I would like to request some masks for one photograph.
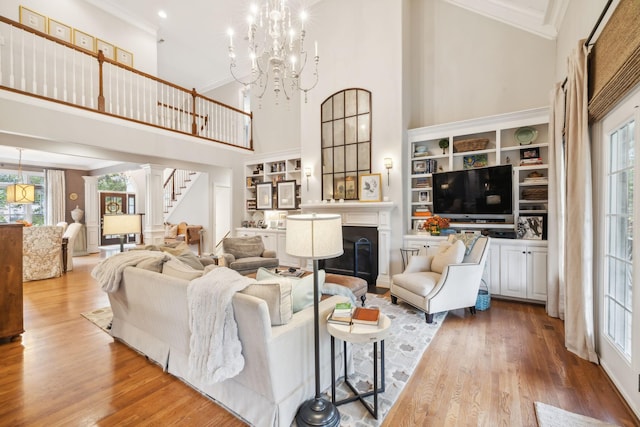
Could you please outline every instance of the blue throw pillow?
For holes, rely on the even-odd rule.
[[[292,286],[293,314],[305,308],[313,305],[314,298],[313,295],[313,273],[301,278],[287,277],[289,279]],[[263,280],[276,277],[281,280],[283,277],[263,267],[260,267],[256,273],[256,280],[260,281]],[[318,281],[319,297],[321,295],[325,278],[325,270],[318,270]]]

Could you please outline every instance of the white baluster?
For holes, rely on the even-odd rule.
[[[62,46],[63,52],[62,64],[63,72],[63,99],[66,103],[68,101],[68,97],[67,78],[67,70],[66,55],[67,51],[66,47]]]
[[[113,100],[112,91],[113,84],[112,79],[112,72],[113,70],[110,64],[105,62],[106,65],[109,71],[109,112],[113,114],[113,105],[112,98]]]
[[[56,46],[57,46],[54,42],[53,47],[53,88],[54,86],[53,93],[53,97],[54,99],[58,99],[57,82],[57,51]]]
[[[90,82],[89,91],[90,95],[89,96],[90,102],[90,106],[93,110],[95,108],[94,91],[94,87],[93,76],[94,74],[92,70],[93,58],[89,57],[90,64],[89,71]]]
[[[25,53],[24,51],[25,47],[25,43],[24,36],[25,32],[23,30],[22,34],[21,43],[21,89],[22,91],[26,91],[26,83],[25,58]]]
[[[119,79],[119,67],[113,66],[111,67],[116,70],[115,71],[115,75],[116,95],[116,101],[115,99],[116,107],[116,115],[120,115],[120,100],[119,94],[120,96]]]
[[[85,107],[86,107],[86,97],[85,76],[85,64],[86,62],[90,57],[83,55],[81,55],[81,105]]]
[[[145,95],[146,93],[146,83],[147,79],[146,78],[142,78],[142,89],[143,87],[142,94],[142,99],[143,103],[142,108],[143,118],[143,122],[147,122],[146,100],[147,99]]]
[[[15,84],[14,71],[14,62],[13,41],[13,28],[11,25],[10,30],[10,53],[9,57],[10,59],[10,63],[9,84],[11,88],[14,88]]]
[[[77,103],[77,90],[76,81],[77,83],[76,76],[77,73],[76,68],[76,62],[77,52],[74,50],[70,50],[70,51],[72,55],[72,102],[75,106]]]
[[[37,67],[36,66],[36,37],[34,36],[32,37],[33,61],[32,59],[33,64],[33,68],[32,87],[32,93],[37,94],[37,90],[36,71]]]
[[[47,72],[47,56],[46,51],[47,43],[45,40],[43,43],[43,59],[44,57],[43,66],[43,96],[46,97],[48,96]]]
[[[137,84],[135,85],[136,89],[136,101],[137,105],[136,108],[137,112],[136,117],[139,121],[140,119],[140,90],[139,92],[140,86],[140,79],[139,75],[136,75]],[[132,72],[131,76],[131,79],[132,87],[134,86],[133,83],[134,74]],[[132,92],[132,98],[133,96],[133,90]]]
[[[171,100],[172,108],[172,129],[176,129],[176,111],[175,106],[176,108],[175,95],[175,88],[172,87],[171,90],[171,94],[172,102]]]

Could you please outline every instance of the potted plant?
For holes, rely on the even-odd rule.
[[[443,155],[446,154],[446,148],[450,147],[449,146],[449,140],[446,138],[444,138],[439,141],[439,147],[442,148],[443,152]]]

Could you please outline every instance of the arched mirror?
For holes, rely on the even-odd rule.
[[[333,199],[357,200],[359,196],[358,186],[360,175],[371,173],[371,92],[364,89],[353,88],[338,92],[329,97],[322,103],[321,110],[322,172],[322,196],[324,200]]]

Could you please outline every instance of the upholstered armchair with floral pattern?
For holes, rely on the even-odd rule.
[[[23,281],[40,280],[54,277],[58,277],[62,275],[62,243],[63,227],[55,226],[33,226],[31,227],[25,227],[23,231]]]

